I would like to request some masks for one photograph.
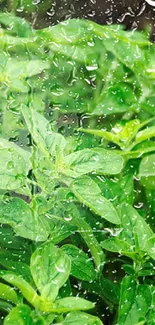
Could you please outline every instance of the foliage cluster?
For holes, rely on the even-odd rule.
[[[87,20],[70,20],[44,30],[33,30],[26,21],[3,12],[0,16],[0,123],[0,234],[1,257],[0,266],[0,308],[2,312],[1,325],[48,325],[52,324],[67,325],[112,325],[155,325],[155,219],[155,143],[155,45],[150,43],[145,32],[127,32],[120,26],[100,26]]]

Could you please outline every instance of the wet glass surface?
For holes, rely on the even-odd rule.
[[[60,0],[54,1],[44,0],[0,0],[0,249],[0,325],[125,325],[155,325],[155,131],[155,32],[154,27],[155,1],[115,0],[103,1],[99,0],[83,1]]]

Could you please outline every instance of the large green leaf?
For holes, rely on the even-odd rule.
[[[44,192],[49,194],[52,195],[55,186],[58,182],[58,172],[57,172],[54,160],[48,157],[46,157],[44,152],[43,152],[37,148],[36,148],[34,153],[33,155],[34,165],[33,172],[35,176],[36,180],[38,184]],[[48,154],[48,152],[46,152],[47,156]]]
[[[11,311],[5,319],[4,321],[4,325],[31,325],[33,324],[33,320],[31,316],[31,310],[28,306],[23,304],[24,305],[20,305],[12,309]]]
[[[29,107],[23,106],[22,111],[24,117],[29,131],[31,134],[34,140],[40,149],[47,155],[56,155],[56,151],[58,150],[62,151],[65,147],[66,144],[65,139],[61,134],[55,133],[52,130],[49,122],[42,115],[35,111],[31,108],[31,110]]]
[[[118,145],[119,145],[119,135],[114,133],[115,132],[110,132],[105,130],[93,129],[87,128],[89,129],[79,128],[78,131],[93,135],[99,137],[106,139],[107,141],[112,142]]]
[[[132,250],[130,245],[126,242],[116,237],[117,238],[113,238],[113,237],[109,239],[107,239],[102,243],[102,247],[107,250],[113,252],[117,252],[121,254],[128,255],[128,252],[131,252]]]
[[[137,324],[140,322],[141,318],[145,318],[145,317],[151,306],[152,300],[152,296],[150,287],[147,285],[141,285],[137,284],[135,280],[132,276],[128,276],[123,279],[121,286],[121,292],[119,309],[118,320],[118,324],[122,325],[126,325]]]
[[[155,154],[150,154],[152,155],[145,156],[142,160],[140,164],[139,172],[139,176],[141,180],[142,184],[148,188],[153,189],[155,188],[155,163],[154,165],[155,158]]]
[[[55,215],[48,214],[48,221],[50,229],[50,237],[53,243],[56,244],[60,243],[61,242],[68,237],[73,234],[77,231],[77,226],[74,225],[69,222],[62,217]]]
[[[5,67],[5,71],[3,76],[3,73],[1,76],[1,80],[4,79],[7,83],[11,90],[20,92],[27,93],[29,89],[28,85],[24,80],[33,76],[42,73],[44,70],[49,68],[49,63],[42,60],[23,60],[9,59]]]
[[[127,147],[130,143],[132,140],[136,135],[138,131],[141,126],[140,122],[137,118],[126,123],[124,127],[122,128],[121,129],[119,133],[119,139],[121,144],[121,148],[123,149]],[[117,124],[116,126],[116,131],[117,129]],[[118,126],[119,128],[119,123]]]
[[[20,37],[25,37],[33,35],[31,27],[29,23],[25,21],[25,19],[17,17],[10,13],[3,12],[3,14],[1,11],[0,16],[0,23],[7,27],[8,27],[8,31],[12,34],[15,34],[19,36]]]
[[[1,225],[0,232],[0,245],[7,248],[8,250],[11,246],[11,249],[16,249],[18,250],[27,249],[27,244],[25,239],[17,236],[14,236],[14,232],[13,229],[8,226],[8,228],[6,225],[4,226]]]
[[[150,325],[154,325],[155,323],[155,294],[154,287],[152,287],[152,308],[150,308],[150,310],[147,314],[147,324]]]
[[[69,276],[71,267],[71,263],[69,258],[62,249],[55,247],[52,242],[48,242],[43,245],[37,248],[33,254],[31,258],[31,262],[30,266],[32,275],[35,282],[40,292],[42,297],[47,300],[51,301],[55,300],[58,293],[59,288],[63,286],[63,285],[67,280]]]
[[[120,124],[122,123],[117,123],[111,131],[111,132],[105,130],[93,129],[89,129],[79,128],[78,130],[82,132],[94,135],[105,139],[110,142],[112,142],[119,146],[123,149],[127,147],[138,131],[140,127],[140,122],[137,118],[126,123],[124,127]]]
[[[29,190],[26,184],[27,184],[27,174],[31,167],[30,154],[29,152],[24,150],[15,144],[6,140],[7,139],[0,138],[0,175],[1,176],[0,189],[13,190],[27,194],[29,194]]]
[[[11,261],[11,255],[10,258],[7,258],[7,254],[6,256],[4,252],[3,253],[1,257],[1,261],[0,264],[8,270],[15,272],[18,275],[23,277],[23,279],[24,279],[31,284],[33,284],[33,280],[30,272],[30,268],[27,264],[20,261],[15,261],[13,258]]]
[[[57,312],[58,313],[62,312],[63,313],[71,311],[86,310],[88,310],[94,308],[94,304],[91,302],[79,297],[67,297],[56,301],[53,306],[53,311]]]
[[[62,24],[58,24],[54,27],[50,27],[41,31],[37,31],[38,36],[39,35],[43,35],[46,40],[46,37],[49,41],[49,39],[56,43],[60,42],[59,43],[64,45],[67,44],[79,44],[84,42],[85,44],[85,38],[87,39],[88,35],[91,38],[88,27],[92,29],[93,30],[94,23],[92,23],[86,20],[74,19],[71,20],[67,20]]]
[[[39,216],[35,210],[31,208],[29,204],[28,204],[23,200],[19,198],[12,198],[9,200],[4,202],[0,202],[0,222],[3,224],[9,224],[14,230],[16,234],[22,237],[37,241],[42,241],[46,240],[49,234],[49,229],[48,224],[45,219],[41,216]]]
[[[111,32],[109,28],[109,30],[105,27],[106,33],[107,31],[109,37],[105,39],[104,44],[107,50],[113,53],[116,58],[122,63],[130,69],[136,74],[140,73],[143,75],[145,68],[146,70],[147,63],[144,48],[137,46],[137,43],[132,41],[132,39],[130,42],[130,38],[127,38],[124,32],[118,33],[113,30]],[[129,102],[130,100],[130,95],[129,97]],[[148,40],[147,43],[148,45]]]
[[[119,82],[118,84],[116,83],[109,85],[109,87],[105,89],[103,89],[103,91],[100,95],[98,102],[94,111],[93,114],[100,115],[106,114],[107,115],[117,113],[122,113],[128,111],[133,104],[135,104],[136,99],[132,88],[127,83]]]
[[[79,200],[81,202],[87,206],[94,212],[110,222],[116,224],[120,224],[120,220],[116,210],[113,206],[108,200],[103,197],[100,189],[96,183],[88,176],[84,176],[78,178],[71,183],[70,187],[73,192],[75,195]]]
[[[124,202],[126,203],[133,204],[134,198],[134,188],[133,175],[128,172],[126,175],[121,175],[121,177],[109,178],[101,176],[93,177],[93,178],[100,188],[102,192],[102,195],[107,199],[112,201],[115,206],[116,206]]]
[[[64,321],[60,324],[58,325],[64,325],[62,324],[69,325],[73,324],[76,325],[103,325],[103,324],[99,319],[99,318],[85,313],[79,312],[72,312],[74,313],[69,313],[66,317]]]
[[[69,229],[71,227],[69,226],[74,226],[76,231],[79,232],[86,244],[89,249],[94,261],[97,270],[100,271],[102,270],[105,259],[103,251],[93,231],[93,230],[89,224],[83,217],[80,213],[75,204],[69,201],[64,200],[61,205],[59,201],[58,207],[56,211],[61,215],[68,225]],[[64,232],[66,232],[66,229],[64,227],[62,228],[60,233],[63,233],[63,228],[64,228]]]
[[[16,293],[14,289],[5,284],[1,283],[0,284],[0,298],[4,300],[9,301],[15,304],[19,303],[18,302],[18,298]]]
[[[131,244],[134,242],[134,245],[136,249],[145,249],[145,241],[146,241],[151,237],[153,233],[151,229],[144,219],[144,218],[140,216],[138,212],[133,207],[128,204],[122,204],[121,209],[121,216],[122,224],[124,232],[120,232],[121,239],[122,239]]]
[[[143,130],[138,132],[136,136],[136,144],[149,139],[153,137],[155,137],[155,126],[151,126],[151,127],[146,128]]]
[[[134,254],[143,252],[143,254],[147,252],[148,249],[149,253],[148,255],[151,255],[151,247],[149,247],[149,241],[153,233],[151,229],[147,223],[145,221],[131,205],[125,203],[120,206],[119,207],[121,218],[121,222],[120,231],[118,228],[118,235],[116,231],[116,233],[112,238],[112,236],[104,241],[103,240],[102,246],[103,248],[113,252],[117,252],[128,256],[134,259],[137,259],[136,255]],[[153,245],[152,247],[152,255],[153,253]]]
[[[61,171],[63,172],[69,176],[74,177],[78,177],[84,174],[89,174],[87,173],[95,172],[103,174],[119,174],[123,167],[123,160],[121,156],[109,150],[109,151],[104,149],[96,148],[94,149],[86,149],[79,151],[73,153],[65,157],[65,162],[69,170],[65,171],[67,170]]]
[[[102,276],[101,276],[98,281],[88,282],[83,282],[82,287],[85,290],[90,293],[95,294],[101,298],[105,298],[107,302],[109,302],[113,304],[114,305],[118,305],[119,299],[119,285],[118,283],[114,283],[106,278]]]
[[[81,280],[88,281],[93,281],[96,277],[96,273],[92,264],[87,254],[86,254],[75,246],[70,244],[65,244],[67,245],[62,246],[63,251],[64,250],[71,260],[71,274],[75,277]]]
[[[3,270],[5,271],[0,271],[0,277],[4,280],[16,287],[20,290],[22,294],[29,303],[36,308],[38,308],[41,306],[41,302],[40,298],[37,294],[33,287],[26,281],[21,277],[10,271],[7,271]]]
[[[155,234],[153,234],[153,236],[146,240],[145,245],[145,249],[148,254],[151,258],[155,260]]]

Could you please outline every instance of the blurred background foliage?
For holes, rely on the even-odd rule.
[[[1,11],[6,11],[11,12],[22,17],[24,17],[30,21],[34,27],[38,28],[42,28],[70,18],[85,18],[96,22],[103,25],[106,24],[110,24],[114,23],[123,24],[129,29],[133,29],[137,28],[142,29],[149,27],[152,31],[152,38],[154,38],[154,23],[155,17],[153,7],[148,4],[145,0],[110,0],[106,1],[98,0],[0,0],[0,7]]]

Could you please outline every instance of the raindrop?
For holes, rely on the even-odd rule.
[[[86,69],[89,71],[93,71],[98,69],[98,65],[95,63],[96,64],[86,66]]]
[[[21,6],[16,9],[17,11],[17,12],[21,13],[19,12],[23,12],[24,8],[25,7]]]
[[[65,273],[65,269],[60,267],[61,266],[57,266],[55,263],[55,266],[58,272],[63,273]]]
[[[146,3],[143,3],[139,12],[137,15],[138,16],[139,16],[145,11],[146,7]],[[154,2],[155,2],[155,1],[154,0]]]
[[[67,221],[71,221],[72,220],[72,216],[68,214],[69,215],[64,217],[64,219]]]
[[[155,7],[155,1],[151,0],[145,0],[148,4]]]
[[[34,5],[38,5],[40,2],[40,0],[33,0],[32,3]]]
[[[9,161],[7,164],[7,169],[13,169],[14,167],[14,162],[13,161]]]
[[[139,209],[143,207],[143,202],[139,202],[135,205],[133,206],[138,209]]]

